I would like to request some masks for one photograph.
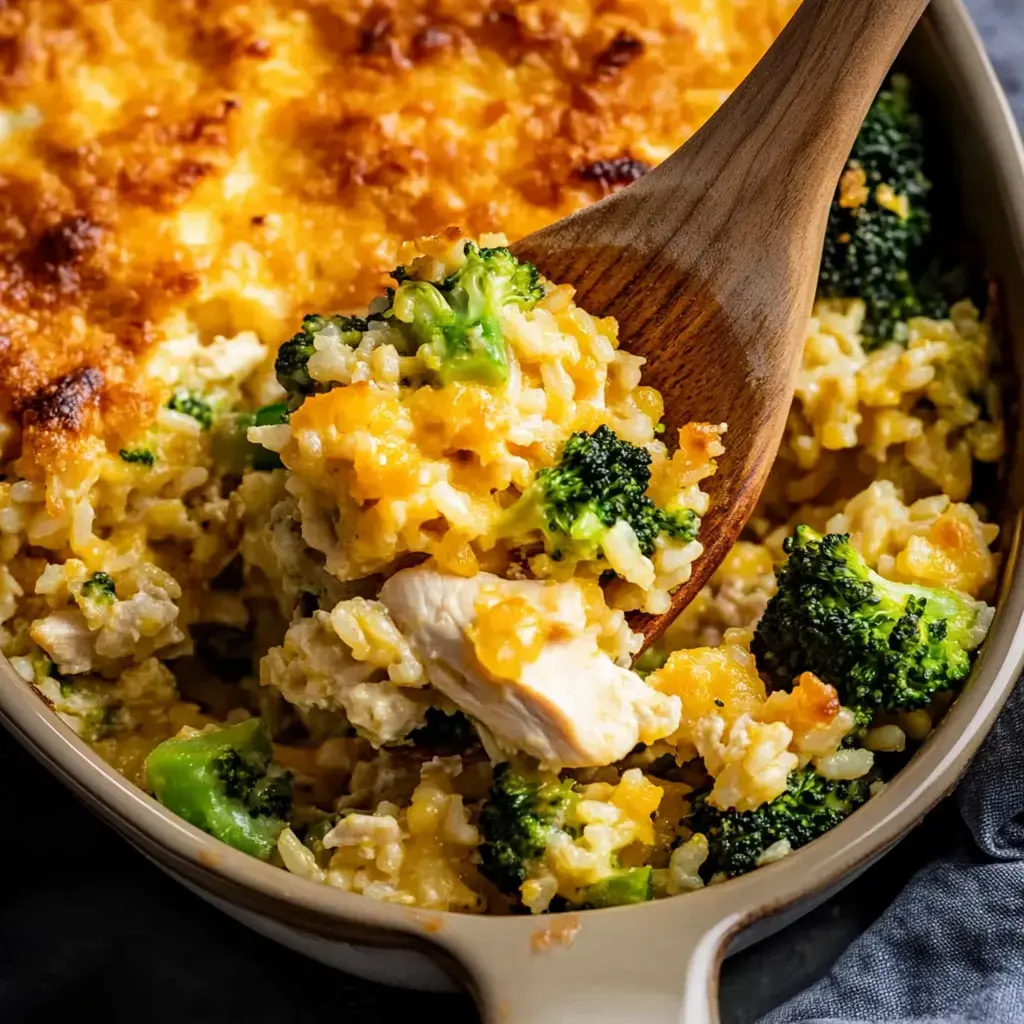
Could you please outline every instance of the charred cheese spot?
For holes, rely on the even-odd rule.
[[[100,391],[104,383],[104,374],[94,367],[83,367],[67,374],[40,389],[25,406],[22,416],[22,425],[26,428],[34,427],[46,430],[79,431],[84,424],[87,412],[97,404]]]
[[[385,11],[377,9],[372,9],[368,14],[361,30],[358,51],[361,55],[386,55],[395,58],[401,57],[397,49],[397,43],[393,37],[392,22],[390,15]]]
[[[627,67],[635,60],[642,55],[644,47],[640,39],[621,29],[603,51],[599,54],[594,63],[594,74],[597,79],[611,79],[618,75],[620,71]]]
[[[616,158],[596,161],[580,169],[579,176],[582,181],[595,183],[604,192],[610,192],[630,184],[642,177],[650,169],[650,165],[627,154]]]
[[[97,247],[101,229],[84,215],[76,214],[62,220],[41,234],[29,256],[29,263],[36,272],[57,284],[62,290],[71,291],[76,289],[79,281],[78,266]]]

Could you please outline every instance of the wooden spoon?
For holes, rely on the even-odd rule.
[[[646,381],[663,393],[669,439],[687,421],[728,422],[725,453],[708,488],[712,502],[699,536],[706,550],[664,614],[636,617],[647,647],[698,592],[729,551],[752,512],[779,447],[792,397],[815,290],[828,210],[849,152],[872,99],[928,0],[805,0],[769,51],[716,114],[687,144],[634,185],[515,244],[514,252],[537,265],[549,279],[575,285],[577,302],[590,313],[617,317],[624,347],[647,358]]]

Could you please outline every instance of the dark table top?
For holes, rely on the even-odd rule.
[[[0,1022],[52,1021],[70,1011],[95,1012],[108,1022],[245,1021],[249,1024],[286,1024],[340,1018],[350,1022],[397,1020],[400,1014],[441,1015],[450,1024],[468,1024],[479,1020],[468,998],[403,992],[365,982],[314,964],[251,933],[171,881],[80,806],[5,735],[0,732],[0,778],[5,779],[0,874]],[[724,1024],[751,1024],[763,1013],[821,976],[844,948],[878,916],[919,865],[967,841],[953,805],[945,803],[889,855],[841,893],[785,931],[726,961],[721,979]],[[1024,118],[1024,0],[968,0],[1019,118]]]

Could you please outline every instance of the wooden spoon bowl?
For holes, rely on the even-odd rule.
[[[726,451],[708,488],[712,502],[699,536],[706,549],[664,615],[636,617],[648,647],[699,591],[730,549],[754,509],[783,436],[815,291],[828,211],[839,177],[872,100],[928,0],[806,0],[770,50],[715,116],[683,147],[634,185],[517,243],[513,249],[552,280],[575,285],[577,303],[595,315],[617,317],[623,346],[647,359],[646,381],[663,393],[670,443],[677,429],[689,421],[727,422]]]

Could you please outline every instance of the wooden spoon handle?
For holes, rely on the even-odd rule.
[[[775,283],[778,271],[795,307],[809,307],[816,276],[806,268],[818,266],[830,200],[857,133],[878,88],[929,0],[805,0],[771,48],[711,119],[683,146],[633,186],[516,243],[516,254],[537,264],[550,279],[576,285],[578,302],[593,313],[616,316],[628,329],[625,336],[642,335],[643,347],[656,352],[662,341],[649,325],[654,285],[664,293],[693,294],[692,277],[713,279],[715,300],[725,307],[733,290],[754,296],[751,280]],[[770,331],[767,336],[788,340],[786,332]],[[780,181],[790,202],[780,202]],[[671,269],[667,277],[659,277],[662,265]],[[647,280],[639,281],[638,264]]]
[[[691,140],[658,168],[649,183],[654,188],[660,178],[671,176],[707,200],[732,194],[728,188],[709,188],[732,163],[753,170],[750,186],[782,180],[789,181],[792,194],[814,213],[825,210],[857,132],[878,88],[929,0],[805,0],[769,51],[719,110]]]
[[[516,243],[515,253],[537,265],[550,279],[576,286],[576,302],[593,314],[618,318],[623,346],[648,360],[647,382],[664,395],[667,425],[674,430],[689,421],[730,423],[719,471],[706,488],[712,503],[699,535],[705,551],[663,615],[631,620],[649,644],[697,592],[730,548],[753,509],[782,438],[815,291],[830,201],[870,102],[928,0],[805,0],[772,48],[715,115],[686,145],[632,186]]]
[[[709,260],[716,298],[734,310],[741,308],[727,294],[734,288],[754,296],[751,281],[770,282],[790,295],[791,306],[810,309],[816,277],[805,270],[819,265],[829,205],[852,146],[872,100],[929,0],[804,0],[780,36],[744,81],[693,138],[635,186],[662,218],[663,252],[677,266],[686,265],[687,253],[702,244],[706,255],[689,265],[701,277],[701,259]],[[765,336],[791,344],[795,336],[787,331],[765,331]],[[764,309],[773,303],[766,293],[755,302]],[[785,286],[774,274],[781,267],[787,270]]]

